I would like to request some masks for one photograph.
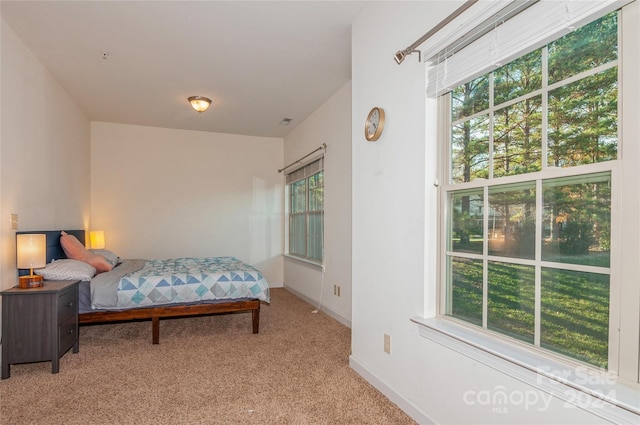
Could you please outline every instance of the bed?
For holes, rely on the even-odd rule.
[[[252,331],[256,335],[259,331],[260,305],[270,302],[268,285],[262,274],[252,266],[233,257],[184,258],[160,260],[120,259],[108,250],[84,250],[85,230],[52,231],[17,232],[17,234],[37,233],[46,235],[47,247],[47,268],[34,270],[48,279],[64,280],[59,277],[82,280],[79,286],[79,324],[92,324],[140,320],[152,320],[152,344],[159,344],[160,319],[219,314],[242,313],[251,313]],[[67,255],[70,251],[69,241],[78,244],[77,248],[92,256],[91,261],[83,257],[80,262],[72,250],[70,259]]]

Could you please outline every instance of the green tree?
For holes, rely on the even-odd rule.
[[[548,165],[563,167],[606,161],[617,158],[617,67],[615,66],[604,71],[562,86],[549,93],[549,154]],[[618,59],[617,20],[617,13],[613,13],[576,30],[549,44],[548,49],[549,84],[557,83],[586,71],[612,63]]]

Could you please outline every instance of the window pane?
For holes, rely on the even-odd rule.
[[[527,259],[533,259],[535,254],[535,203],[536,199],[535,182],[527,182],[527,183],[497,186],[489,188],[489,254],[494,255]]]
[[[309,227],[308,250],[308,257],[314,259],[321,260],[323,257],[323,234],[322,230],[323,220],[323,213],[313,213],[309,215]]]
[[[450,273],[448,281],[450,285],[448,293],[451,295],[448,301],[450,306],[448,314],[466,321],[478,325],[482,325],[483,271],[482,261],[463,258],[449,258],[449,267]]]
[[[534,267],[496,262],[488,262],[488,311],[487,324],[488,328],[530,343],[534,343],[534,330],[535,284]]]
[[[289,253],[295,255],[306,256],[306,220],[304,214],[298,214],[294,215],[290,215],[289,238]]]
[[[549,349],[579,359],[602,368],[606,368],[608,363],[609,295],[609,275],[542,268],[541,308],[541,347]]]
[[[452,221],[449,226],[449,239],[448,248],[454,251],[463,252],[473,252],[481,254],[483,250],[483,236],[484,232],[483,227],[483,216],[484,202],[483,189],[470,191],[462,191],[450,194],[450,201],[452,214],[449,216]]]
[[[306,180],[302,180],[291,184],[291,212],[293,213],[306,212]]]
[[[321,172],[309,177],[309,211],[319,211],[323,210],[323,172]]]
[[[489,79],[487,74],[452,90],[452,122],[461,118],[470,116],[481,111],[488,109],[489,105]]]
[[[600,173],[592,175],[543,181],[543,223],[542,260],[605,267],[610,267],[611,203],[611,173]]]
[[[618,96],[617,89],[617,67],[582,79],[549,92],[549,126],[548,130],[549,144],[549,155],[548,162],[549,166],[565,167],[606,161],[616,159],[618,142],[617,133]]]
[[[477,178],[488,178],[489,134],[489,115],[485,115],[469,120],[465,121],[456,125],[452,129],[451,157],[452,159],[452,181],[456,183],[467,182],[471,181]]]
[[[576,30],[549,44],[548,48],[549,66],[549,80],[550,84],[560,81],[584,71],[589,70],[617,59],[618,52],[617,31],[617,13],[613,12],[608,15]]]
[[[542,135],[542,115],[541,96],[535,96],[496,111],[494,118],[494,177],[534,172],[541,170]]]
[[[494,104],[497,105],[532,92],[541,88],[542,80],[542,50],[538,49],[494,71]]]

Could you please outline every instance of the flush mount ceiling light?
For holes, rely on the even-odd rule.
[[[193,108],[195,110],[200,113],[206,111],[209,107],[211,103],[211,99],[201,96],[192,96],[188,98],[188,100]]]

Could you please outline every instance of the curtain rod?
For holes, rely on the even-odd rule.
[[[443,61],[457,53],[469,45],[515,16],[539,2],[541,0],[515,0],[504,7],[463,35],[443,49],[429,57],[425,57],[425,62],[430,62],[432,66]]]
[[[413,43],[406,48],[395,53],[394,59],[398,65],[402,63],[407,55],[417,52],[420,56],[420,51],[415,49],[428,39],[476,3],[479,0],[467,0],[465,3],[441,21],[429,31]],[[418,61],[422,61],[420,57]]]
[[[294,165],[298,164],[304,159],[308,157],[318,151],[326,149],[327,147],[326,143],[323,143],[322,145],[313,151],[295,161],[288,165],[278,170],[278,173],[280,173],[284,170]]]

